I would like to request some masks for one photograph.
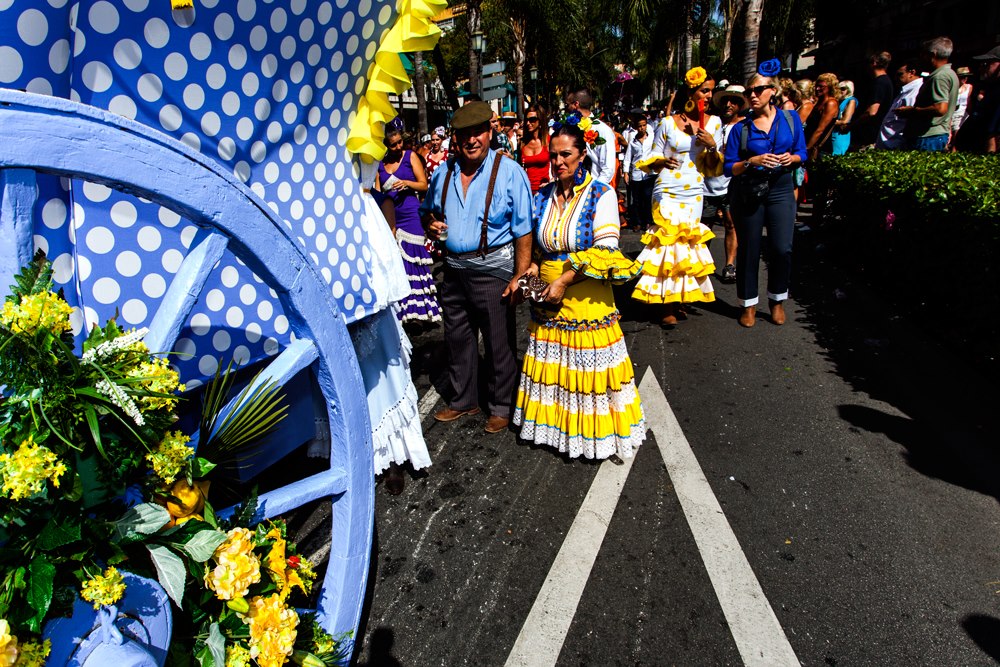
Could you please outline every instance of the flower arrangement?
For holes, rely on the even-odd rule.
[[[553,132],[558,131],[562,126],[567,125],[574,126],[583,132],[585,143],[591,148],[605,144],[606,140],[600,136],[595,127],[601,124],[601,121],[593,117],[583,117],[579,111],[573,111],[559,118],[550,120],[549,125]]]
[[[685,75],[685,83],[690,88],[696,88],[705,82],[707,78],[707,71],[702,67],[698,66],[687,71]]]
[[[42,667],[51,647],[38,638],[47,619],[68,615],[79,598],[98,608],[119,603],[127,592],[122,569],[157,579],[174,603],[174,630],[167,664],[224,667],[277,667],[293,659],[299,664],[338,665],[345,657],[344,641],[330,637],[310,617],[301,618],[288,602],[292,595],[309,595],[316,574],[287,538],[283,520],[251,525],[256,505],[254,494],[228,522],[217,518],[208,497],[210,484],[252,451],[252,447],[282,419],[287,409],[274,383],[241,391],[227,412],[233,392],[232,363],[205,387],[198,442],[175,427],[183,386],[165,358],[152,354],[143,341],[146,330],[123,331],[113,319],[91,330],[76,357],[71,322],[73,308],[52,288],[51,266],[41,251],[19,275],[0,311],[0,377],[4,386],[0,398],[0,667]]]

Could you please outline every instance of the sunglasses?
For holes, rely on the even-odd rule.
[[[747,96],[754,95],[760,97],[765,91],[774,89],[774,85],[761,85],[752,87],[747,90]]]
[[[525,120],[529,122],[536,122],[540,119],[536,116],[527,116]]]

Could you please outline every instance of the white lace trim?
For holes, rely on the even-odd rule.
[[[616,453],[621,458],[631,458],[646,437],[646,423],[643,418],[639,424],[633,426],[629,435],[625,437],[616,434],[600,439],[589,439],[580,435],[571,437],[555,427],[528,422],[523,424],[520,435],[522,439],[549,446],[567,454],[572,458],[584,457],[591,459],[605,459]],[[513,416],[513,424],[522,426],[523,416],[521,409],[516,409]]]
[[[628,359],[628,354],[624,338],[619,339],[606,348],[594,349],[566,347],[558,341],[542,341],[531,335],[529,340],[525,356],[530,356],[537,362],[557,365],[573,371],[593,370],[597,372],[603,372],[618,366]]]
[[[591,414],[599,416],[608,416],[614,413],[623,413],[635,401],[637,394],[635,385],[633,381],[623,384],[619,390],[610,389],[603,394],[575,392],[558,385],[551,385],[533,382],[526,375],[521,375],[520,390],[526,396],[529,403],[548,407],[557,405],[574,414]]]
[[[402,229],[397,227],[396,232],[396,239],[401,242],[404,241],[413,245],[424,246],[426,242],[426,237],[423,235],[418,235],[412,234]]]
[[[375,474],[381,474],[391,463],[402,464],[408,461],[415,470],[430,466],[431,462],[422,432],[418,408],[418,396],[414,385],[410,382],[404,395],[383,417],[379,424],[374,428],[372,436],[374,455],[374,466]],[[408,447],[406,443],[412,443],[419,446]]]

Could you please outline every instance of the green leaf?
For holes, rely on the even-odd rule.
[[[140,536],[153,534],[165,526],[170,520],[170,515],[166,508],[153,503],[143,503],[130,508],[115,524],[115,532],[119,539],[128,540],[134,540]]]
[[[76,523],[58,523],[53,517],[42,530],[35,545],[43,551],[49,551],[71,543],[81,539],[81,532],[80,525]]]
[[[47,613],[52,600],[56,569],[45,556],[39,555],[32,560],[29,566],[29,582],[27,594],[27,600],[33,614],[28,620],[28,627],[31,632],[39,633],[44,619]]]
[[[226,539],[226,534],[218,530],[212,529],[199,531],[184,542],[175,543],[176,548],[186,554],[195,561],[201,563],[205,562],[211,558],[215,551]]]
[[[98,451],[102,457],[107,458],[101,438],[100,428],[96,412],[94,406],[86,403],[83,406],[84,415],[92,437]]]
[[[219,526],[218,520],[215,514],[214,509],[210,503],[206,499],[203,510],[203,516],[206,523],[214,528],[218,528]]]
[[[194,479],[200,479],[206,477],[212,470],[216,468],[216,464],[202,457],[196,457],[192,460],[191,467],[191,474]]]
[[[221,631],[218,623],[212,623],[210,627],[208,640],[206,644],[211,653],[211,657],[219,667],[225,666],[225,639]]]
[[[183,560],[169,548],[162,545],[146,544],[156,570],[159,582],[169,596],[179,608],[183,609],[182,601],[187,576]]]

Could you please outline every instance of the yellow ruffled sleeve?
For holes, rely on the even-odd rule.
[[[585,250],[569,254],[569,261],[574,270],[581,272],[588,277],[620,284],[635,278],[642,271],[642,264],[625,256],[618,248],[612,248],[605,246],[594,246]]]

